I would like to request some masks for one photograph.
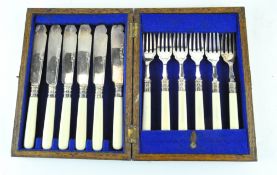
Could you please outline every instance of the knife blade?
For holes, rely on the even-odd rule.
[[[122,98],[123,74],[123,57],[124,41],[124,31],[123,33],[124,28],[123,25],[113,25],[111,33],[111,51],[112,73],[112,79],[115,85],[114,111],[113,130],[113,142],[112,144],[114,149],[118,150],[122,149],[123,144],[122,133],[123,130],[122,125],[123,121]]]
[[[52,25],[50,29],[48,45],[47,62],[46,77],[46,81],[49,86],[48,89],[48,96],[47,100],[45,117],[44,124],[42,142],[42,148],[45,149],[50,149],[52,146],[53,135],[54,125],[55,109],[56,97],[55,99],[57,80],[58,78],[59,66],[61,50],[62,40],[62,33],[61,35],[62,30],[60,26],[58,25]]]
[[[93,82],[95,86],[95,94],[94,109],[94,113],[92,141],[92,146],[93,150],[98,151],[102,149],[103,143],[103,93],[103,89],[105,77],[106,58],[107,50],[107,41],[108,43],[107,28],[103,25],[98,25],[95,29],[94,37],[93,54]]]
[[[47,29],[45,25],[37,25],[35,30],[34,43],[32,55],[31,71],[30,75],[31,91],[29,102],[28,109],[26,124],[24,142],[24,146],[26,149],[30,149],[34,147],[35,133],[36,125],[37,113],[38,91],[41,80],[41,76],[43,67],[43,63],[46,45],[47,37]]]
[[[75,59],[77,43],[77,33],[76,35],[77,30],[75,26],[73,25],[67,25],[65,28],[63,36],[63,44],[62,65],[62,82],[64,85],[64,95],[62,104],[62,108],[60,124],[59,136],[58,145],[59,149],[64,150],[68,148],[69,139],[70,133],[70,128],[71,106],[71,89],[73,81],[74,69],[75,63]]]
[[[89,75],[90,62],[91,50],[92,40],[91,29],[89,25],[84,24],[80,26],[78,36],[78,43],[77,64],[77,80],[80,88],[78,106],[77,120],[76,137],[76,145],[75,145],[77,150],[84,150],[86,145],[86,141],[87,119],[87,90]]]

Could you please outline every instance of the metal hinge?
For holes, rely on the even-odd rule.
[[[132,143],[130,144],[136,143],[136,126],[132,125],[131,124],[128,128],[128,143]]]
[[[129,23],[129,33],[130,31],[129,36],[134,38],[137,37],[138,31],[138,23]]]

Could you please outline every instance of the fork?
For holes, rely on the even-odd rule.
[[[162,85],[161,100],[162,103],[161,108],[161,130],[170,130],[170,115],[169,96],[169,81],[167,75],[167,62],[169,61],[172,54],[172,41],[171,34],[167,33],[159,33],[158,36],[157,53],[159,57],[163,64],[163,68],[162,77],[163,77],[161,81]]]
[[[239,129],[238,109],[237,99],[236,86],[235,76],[234,74],[233,65],[235,61],[236,50],[235,49],[235,34],[228,33],[224,33],[221,40],[221,55],[224,61],[228,64],[229,68],[229,103],[230,129]]]
[[[204,110],[203,105],[203,99],[202,82],[200,70],[200,63],[203,58],[204,54],[204,43],[203,34],[197,33],[192,33],[190,34],[189,43],[189,53],[192,59],[195,63],[196,67],[196,71],[195,76],[196,76],[195,83],[195,129],[198,130],[205,130]]]
[[[207,33],[205,36],[205,54],[208,60],[212,65],[213,69],[212,91],[212,111],[213,125],[213,129],[222,129],[221,112],[220,100],[219,85],[218,77],[217,73],[217,69],[216,67],[220,57],[220,42],[219,33]]]
[[[156,54],[156,38],[155,34],[151,33],[144,33],[143,36],[143,44],[144,54],[145,70],[144,84],[143,103],[143,118],[142,129],[145,130],[151,130],[151,88],[150,69],[150,64],[151,62],[154,58]],[[153,48],[152,46],[153,44]]]
[[[188,53],[187,33],[174,33],[173,38],[173,54],[175,57],[175,58],[179,63],[179,70],[178,89],[178,130],[187,130],[187,112],[186,95],[185,80],[184,75],[184,71],[183,64],[187,57]]]

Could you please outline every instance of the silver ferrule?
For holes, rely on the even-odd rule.
[[[161,82],[162,84],[162,91],[169,91],[169,80],[167,78],[163,78]]]
[[[95,97],[98,98],[103,98],[103,86],[101,85],[96,85],[95,88]]]
[[[149,78],[145,78],[144,81],[144,91],[147,92],[151,92],[151,80]]]
[[[53,98],[55,98],[56,94],[56,85],[49,85],[48,90],[48,97]]]
[[[195,81],[195,91],[202,91],[202,82],[201,78],[197,78]]]
[[[218,79],[214,79],[212,82],[212,92],[219,92],[219,81],[216,80]]]
[[[167,79],[167,65],[165,64],[163,64],[163,70],[162,75],[163,79]]]
[[[179,64],[179,78],[184,78],[184,73],[183,64]]]
[[[79,90],[80,88],[79,97],[80,98],[86,98],[87,96],[87,86],[80,86]]]
[[[122,97],[122,84],[116,84],[115,87],[115,97]]]
[[[72,90],[71,85],[64,85],[64,98],[70,98],[71,96],[71,92]]]
[[[234,81],[230,81],[229,84],[229,93],[236,93],[236,82]]]
[[[229,76],[230,82],[234,82],[235,80],[235,78],[233,66],[232,64],[229,64]]]
[[[186,91],[185,85],[186,87],[185,79],[183,78],[179,78],[178,83],[178,90],[181,91]]]
[[[31,89],[30,96],[33,97],[38,97],[38,93],[39,87],[38,85],[31,85]]]

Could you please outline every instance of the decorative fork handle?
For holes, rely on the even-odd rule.
[[[187,109],[186,96],[185,79],[183,78],[179,78],[178,83],[178,130],[187,130]]]
[[[70,127],[71,109],[71,85],[69,86],[65,86],[64,89],[64,95],[62,105],[61,118],[60,125],[59,136],[58,145],[59,149],[64,150],[68,148],[69,139],[70,135]]]
[[[239,129],[239,125],[238,112],[237,95],[236,88],[236,82],[232,81],[230,81],[229,84],[229,106],[230,122],[230,129]]]
[[[162,103],[161,108],[161,130],[170,130],[170,112],[169,95],[169,80],[167,78],[163,78],[162,81],[162,86],[161,99]]]
[[[144,81],[144,86],[143,103],[143,117],[142,130],[151,130],[151,80],[149,78],[145,78]]]
[[[219,85],[219,81],[217,80],[213,80],[212,85],[212,109],[213,125],[213,129],[222,129],[221,112],[220,100]]]
[[[123,146],[123,126],[123,112],[122,105],[123,101],[122,96],[122,85],[115,85],[115,90],[114,107],[114,112],[113,129],[113,140],[112,145],[113,143],[113,148],[116,150],[120,150]]]
[[[79,150],[84,150],[86,145],[87,121],[87,96],[86,98],[87,90],[87,86],[81,86],[80,89],[80,94],[78,102],[78,107],[77,120],[76,137],[76,149]]]
[[[96,85],[95,99],[94,106],[94,115],[93,124],[92,141],[92,146],[93,150],[98,151],[102,149],[103,143],[103,88],[102,84],[101,86]]]
[[[49,86],[48,96],[47,100],[45,117],[44,124],[42,142],[42,148],[45,149],[50,149],[52,146],[53,135],[54,129],[54,125],[55,109],[56,97],[55,99],[56,90],[56,86]]]
[[[205,130],[204,111],[203,102],[203,97],[202,84],[202,80],[199,78],[198,77],[195,81],[195,129],[198,130]]]
[[[28,110],[26,124],[24,139],[24,148],[29,149],[33,148],[34,146],[35,137],[36,125],[37,113],[38,95],[38,91],[39,87],[37,86],[31,86],[31,94],[29,100]]]

